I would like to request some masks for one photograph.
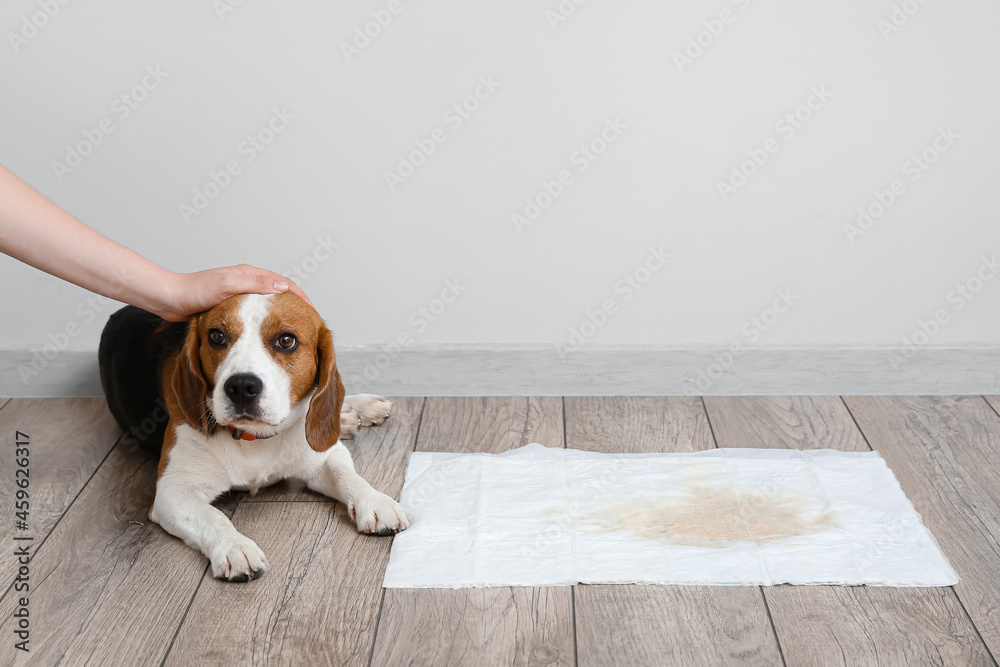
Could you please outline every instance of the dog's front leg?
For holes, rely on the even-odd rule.
[[[344,503],[351,518],[355,521],[359,532],[381,535],[391,535],[405,529],[409,524],[406,514],[401,505],[387,495],[376,490],[356,472],[349,452],[343,444],[339,442],[325,453],[325,458],[312,475],[304,480],[308,488],[326,495]]]
[[[158,482],[154,504],[149,517],[169,533],[179,538],[189,545],[200,550],[211,562],[214,577],[231,581],[247,581],[258,577],[268,566],[266,557],[260,548],[250,539],[238,532],[224,513],[209,503],[219,494],[214,495],[171,481],[168,474]]]

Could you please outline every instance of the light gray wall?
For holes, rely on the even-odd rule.
[[[311,271],[301,283],[335,330],[339,345],[385,343],[406,335],[419,344],[566,344],[574,327],[588,344],[896,344],[928,328],[932,344],[983,343],[1000,335],[1000,280],[993,280],[1000,238],[998,184],[1000,4],[985,1],[847,0],[835,3],[747,0],[706,3],[586,2],[307,1],[216,3],[73,2],[10,0],[0,8],[0,161],[78,218],[171,269],[187,271],[245,261],[286,273],[296,264]],[[86,292],[0,257],[6,317],[0,319],[0,349],[41,347],[75,324],[70,349],[93,350],[110,305],[88,305]],[[181,211],[231,160],[240,170],[203,211],[186,221]],[[432,135],[446,139],[393,191],[384,175]],[[520,228],[511,220],[565,171],[562,191],[534,222]],[[897,179],[897,195],[886,213],[860,234],[845,229]],[[740,163],[778,147],[725,202],[717,187]],[[69,151],[103,122],[113,127],[72,172],[57,174]],[[255,157],[242,142],[269,127],[276,109],[292,118]],[[652,247],[671,255],[629,299],[623,276],[642,277]],[[392,20],[356,54],[344,50],[376,15]],[[603,133],[614,140],[591,162],[577,151]],[[948,147],[926,171],[913,170],[912,156],[935,149]],[[459,124],[450,108],[465,101],[476,108]],[[437,302],[451,280],[461,286],[453,303]],[[677,57],[700,39],[706,46],[687,64]],[[146,83],[133,110],[119,99]],[[965,284],[978,291],[970,301],[954,290]],[[805,118],[793,133],[785,115]],[[426,318],[420,308],[444,311]]]

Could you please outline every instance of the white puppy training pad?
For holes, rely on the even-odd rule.
[[[567,585],[581,583],[716,584],[727,585],[818,584],[912,586],[948,586],[959,579],[878,452],[719,449],[689,454],[610,454],[551,448],[533,444],[502,454],[412,453],[400,499],[411,520],[410,528],[395,536],[383,586],[391,588]]]

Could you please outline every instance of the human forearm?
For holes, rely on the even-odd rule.
[[[81,222],[48,200],[5,168],[0,165],[0,248],[6,254],[34,267],[102,295],[156,312],[164,308],[164,288],[174,282],[174,275],[133,251],[111,240]]]
[[[230,296],[243,293],[272,294],[290,290],[308,302],[306,295],[290,280],[272,272],[245,264],[185,274],[165,270],[133,251],[100,234],[58,207],[0,165],[0,251],[34,267],[102,295],[145,309],[169,320],[180,321],[191,315],[211,308]]]

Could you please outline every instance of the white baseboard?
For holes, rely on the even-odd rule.
[[[379,393],[387,396],[586,395],[743,395],[1000,394],[1000,343],[955,346],[927,346],[911,350],[907,359],[896,346],[775,346],[743,349],[734,355],[724,346],[661,347],[643,346],[586,346],[564,355],[552,345],[416,345],[392,349],[379,345],[337,347],[338,365],[348,393]],[[0,350],[0,397],[102,396],[95,351],[60,351],[50,359],[30,350]]]

